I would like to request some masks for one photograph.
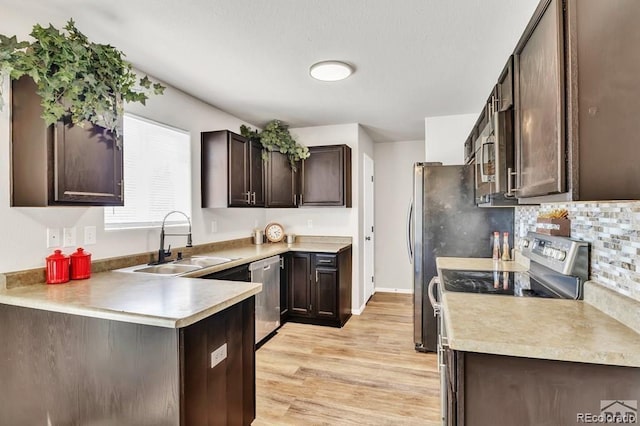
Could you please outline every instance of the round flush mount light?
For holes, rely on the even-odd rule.
[[[317,80],[326,81],[337,81],[345,79],[351,75],[354,71],[354,68],[349,64],[339,61],[335,61],[324,61],[313,64],[310,68],[310,75]]]

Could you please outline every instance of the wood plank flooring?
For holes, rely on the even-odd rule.
[[[264,344],[256,353],[257,416],[254,425],[439,425],[439,379],[436,355],[414,352],[412,295],[385,293],[375,293],[361,316],[353,316],[342,329],[291,323],[286,323],[271,340]]]

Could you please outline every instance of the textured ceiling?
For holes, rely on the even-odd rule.
[[[538,0],[197,0],[185,1],[145,0],[0,0],[0,34],[26,36],[35,22],[61,27],[72,16],[78,28],[94,41],[111,44],[122,50],[137,68],[240,118],[259,126],[277,117],[294,127],[360,122],[375,141],[419,140],[424,138],[424,117],[478,112],[537,4]],[[355,75],[341,82],[319,82],[308,77],[309,66],[318,61],[332,59],[347,61],[356,67]]]

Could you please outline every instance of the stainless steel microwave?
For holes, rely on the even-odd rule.
[[[489,102],[486,112],[487,116],[486,124],[480,129],[474,144],[475,151],[476,195],[476,203],[481,206],[516,205],[518,200],[509,194],[509,174],[514,166],[514,152],[513,109],[500,111],[494,98]]]

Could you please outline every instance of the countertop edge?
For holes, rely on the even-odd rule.
[[[466,339],[460,343],[455,337],[449,337],[449,347],[454,350],[469,352],[483,353],[495,355],[510,356],[525,358],[550,360],[552,361],[575,362],[588,364],[607,365],[629,367],[640,367],[640,355],[615,352],[594,352],[577,349],[571,349],[572,353],[568,355],[565,350],[560,348],[556,349],[542,346],[515,344],[510,343],[508,348],[504,348],[496,347],[496,343],[490,343],[479,341]]]
[[[96,307],[88,307],[52,302],[48,303],[19,296],[14,296],[3,294],[0,303],[11,306],[87,317],[92,318],[110,320],[135,324],[145,325],[176,329],[186,327],[202,319],[206,318],[259,293],[262,289],[262,284],[256,282],[254,287],[205,309],[183,318],[164,317],[139,313],[128,312]]]

